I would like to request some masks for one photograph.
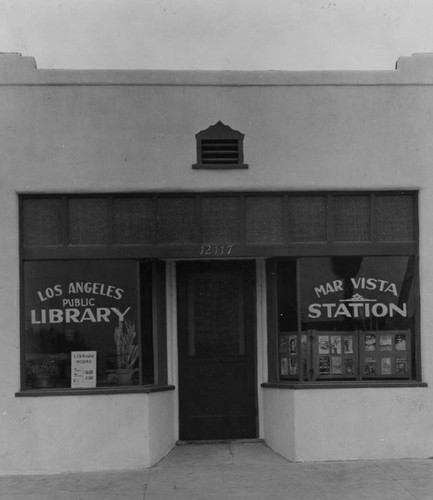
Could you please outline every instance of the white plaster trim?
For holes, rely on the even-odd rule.
[[[318,85],[431,85],[433,81],[433,53],[420,53],[398,59],[395,70],[369,70],[295,71],[281,71],[261,70],[243,71],[227,70],[223,71],[215,70],[90,70],[38,69],[34,58],[15,53],[0,53],[0,85],[26,85],[87,86],[91,85],[102,86],[106,85],[135,86],[224,86],[228,87],[273,86],[287,87],[291,86]]]
[[[179,379],[178,370],[178,341],[177,318],[177,304],[176,281],[176,263],[173,259],[166,262],[166,303],[167,325],[167,359],[168,383],[175,386],[173,394],[173,414],[174,420],[173,424],[174,436],[176,442],[179,438],[179,402],[178,383]]]
[[[260,384],[264,382],[268,370],[267,355],[267,321],[266,298],[266,264],[264,259],[256,259],[256,296],[257,344],[257,392],[258,414],[258,426],[259,438],[263,439],[265,434],[264,427],[264,415],[263,392]]]

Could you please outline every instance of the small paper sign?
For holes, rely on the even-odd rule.
[[[97,355],[96,351],[71,351],[71,388],[92,388],[96,387],[96,363]]]

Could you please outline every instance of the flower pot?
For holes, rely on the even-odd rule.
[[[129,385],[132,383],[132,379],[133,375],[137,370],[138,369],[116,369],[114,373],[115,374],[116,382],[120,385]]]
[[[51,379],[50,375],[39,374],[36,378],[33,383],[33,387],[36,388],[47,388],[52,387]]]

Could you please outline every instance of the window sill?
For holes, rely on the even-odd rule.
[[[96,395],[132,394],[139,393],[153,393],[157,392],[170,391],[175,389],[175,387],[171,385],[154,385],[156,386],[124,387],[119,387],[113,388],[113,387],[90,389],[33,389],[22,391],[15,393],[15,397],[33,397],[56,396],[73,396]]]
[[[208,164],[193,164],[192,167],[194,169],[202,169],[206,170],[217,169],[248,169],[250,165],[246,164],[216,164],[210,163]]]
[[[396,380],[388,381],[381,380],[379,381],[345,382],[301,382],[267,383],[262,383],[261,387],[265,388],[286,389],[293,389],[297,390],[308,389],[341,389],[372,388],[389,388],[412,387],[428,387],[428,383],[422,382],[405,380],[403,381]]]

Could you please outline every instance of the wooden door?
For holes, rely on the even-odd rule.
[[[256,382],[255,367],[255,265],[250,260],[178,263],[178,314],[180,440],[207,440],[253,438],[257,437]]]

